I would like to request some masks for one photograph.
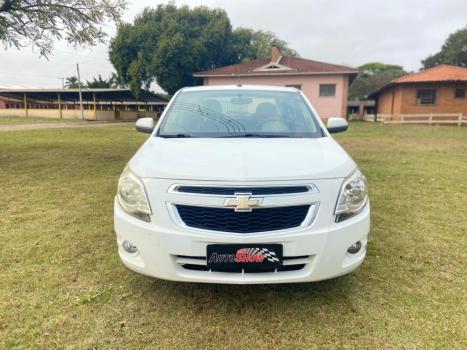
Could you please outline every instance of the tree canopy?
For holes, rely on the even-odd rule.
[[[86,81],[86,87],[89,88],[111,88],[115,86],[112,75],[109,79],[103,79],[101,75],[100,73],[97,78],[95,76],[92,81]]]
[[[102,78],[101,74],[94,78],[90,81],[86,81],[86,85],[81,81],[81,88],[114,88],[123,87],[118,80],[116,75],[114,73],[107,79]],[[66,77],[65,84],[65,88],[71,89],[75,89],[79,87],[78,77],[74,76]]]
[[[278,38],[275,34],[269,31],[263,31],[261,30],[255,31],[249,28],[238,27],[234,30],[233,34],[234,50],[240,62],[270,57],[271,53],[271,46],[274,45],[278,47],[285,55],[294,56],[299,56],[296,51],[288,47],[287,42]]]
[[[359,72],[356,78],[351,85],[349,89],[349,100],[359,100],[366,99],[368,95],[377,90],[399,76],[406,74],[402,66],[396,65],[386,64],[378,62],[371,62],[358,67]]]
[[[39,49],[40,55],[48,56],[51,52],[54,40],[64,39],[75,46],[84,45],[94,45],[105,40],[106,34],[101,27],[110,21],[118,22],[126,5],[125,0],[0,0],[0,41],[7,47],[14,47],[19,48],[29,45]]]
[[[437,65],[444,64],[448,64],[463,67],[467,67],[467,28],[463,28],[450,35],[447,39],[439,52],[426,58],[426,59],[422,61],[422,64],[425,69],[430,68]]]
[[[79,84],[78,79],[78,77],[74,76],[70,76],[72,77],[67,77],[65,81],[65,88],[72,89],[78,88],[81,86],[83,89],[84,85],[83,83]]]
[[[110,47],[110,59],[117,72],[130,86],[137,95],[142,87],[148,88],[155,79],[159,85],[171,95],[181,87],[194,84],[193,72],[197,70],[209,69],[213,67],[230,64],[236,61],[231,38],[232,30],[229,19],[223,10],[204,7],[198,7],[191,9],[187,6],[178,8],[171,2],[167,5],[158,5],[155,9],[145,8],[142,13],[136,17],[133,24],[124,24],[119,27],[116,37],[112,41]]]
[[[159,5],[155,8],[147,8],[135,18],[134,23],[126,23],[119,26],[116,36],[111,41],[109,52],[110,59],[122,81],[130,86],[133,92],[137,95],[142,88],[148,88],[154,82],[171,95],[184,86],[196,85],[201,80],[193,78],[192,74],[197,71],[206,70],[239,62],[243,60],[269,56],[272,42],[276,43],[285,50],[288,50],[286,43],[278,39],[272,32],[257,32],[243,28],[233,31],[228,17],[225,11],[221,9],[210,9],[204,6],[191,8],[187,6],[177,7],[173,2],[165,5]]]

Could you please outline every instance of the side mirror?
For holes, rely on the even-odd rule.
[[[334,117],[330,117],[327,121],[327,130],[331,133],[337,133],[346,131],[348,128],[348,123],[344,118]]]
[[[154,131],[155,124],[153,118],[141,118],[136,121],[136,130],[140,132],[147,133],[152,133],[153,129]]]

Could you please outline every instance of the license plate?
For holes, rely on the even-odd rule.
[[[279,244],[213,244],[207,246],[207,265],[208,269],[215,271],[241,272],[243,270],[250,272],[273,271],[282,266],[283,247]]]

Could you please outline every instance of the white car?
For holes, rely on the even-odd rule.
[[[349,273],[360,265],[365,257],[370,224],[370,208],[365,177],[351,158],[329,134],[347,130],[347,122],[341,118],[329,118],[326,128],[311,104],[301,92],[295,88],[239,85],[185,88],[175,94],[157,124],[150,117],[137,120],[136,129],[152,134],[129,162],[120,177],[114,207],[114,222],[120,259],[129,269],[146,275],[169,280],[195,282],[242,284],[308,282],[327,279]]]

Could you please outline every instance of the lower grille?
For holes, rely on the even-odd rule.
[[[298,265],[292,265],[282,266],[276,270],[279,272],[295,271],[303,269],[305,266],[305,264],[296,264]],[[192,264],[185,264],[181,266],[185,269],[195,271],[209,271],[207,267],[207,266]],[[253,271],[249,271],[247,268],[242,272],[246,273],[256,273],[275,272],[275,270],[274,269],[258,271],[257,270]],[[238,271],[234,270],[236,271],[226,271],[224,272],[231,273],[243,273],[241,272],[243,271]]]
[[[258,208],[248,212],[237,212],[230,208],[224,208],[206,207],[183,205],[175,205],[181,219],[187,226],[200,229],[218,231],[237,233],[251,233],[273,231],[293,228],[298,227],[303,223],[309,211],[310,205],[303,205],[283,207]]]
[[[178,265],[187,270],[194,271],[209,271],[206,265],[206,257],[198,256],[182,256],[180,255],[175,257],[175,260]],[[283,264],[276,270],[279,272],[298,271],[304,269],[306,265],[311,262],[312,256],[292,256],[288,257],[283,257]],[[246,273],[257,273],[272,272],[276,272],[274,269],[268,270],[256,271],[250,271],[246,268],[243,272]],[[231,271],[223,271],[229,273],[243,273],[240,271],[235,270]]]

